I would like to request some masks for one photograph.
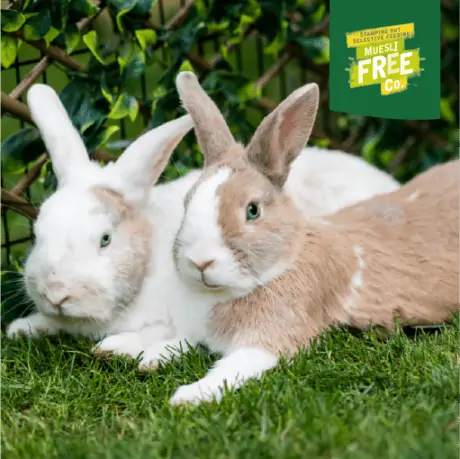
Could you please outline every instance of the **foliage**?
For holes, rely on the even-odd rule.
[[[254,85],[258,77],[254,41],[249,45],[245,36],[248,29],[257,31],[263,42],[261,52],[265,61],[273,63],[286,47],[290,46],[300,58],[296,65],[306,71],[306,79],[319,81],[322,92],[326,94],[329,51],[327,29],[318,27],[328,16],[328,2],[324,0],[197,0],[177,28],[160,25],[151,12],[157,0],[108,0],[97,2],[89,0],[25,0],[2,12],[1,61],[4,68],[12,66],[24,41],[44,40],[48,46],[56,46],[70,53],[86,48],[91,59],[79,70],[67,70],[60,64],[55,65],[68,75],[68,83],[59,95],[74,124],[81,133],[89,152],[103,146],[116,154],[127,142],[113,139],[120,134],[119,127],[134,122],[138,126],[152,127],[183,114],[174,85],[174,78],[181,69],[192,69],[200,74],[204,87],[225,113],[233,132],[238,139],[247,141],[264,113],[258,105],[263,93]],[[458,28],[459,0],[442,1],[442,82],[441,119],[425,123],[414,123],[396,120],[374,119],[329,112],[326,101],[320,109],[317,124],[322,130],[323,138],[314,138],[311,143],[328,147],[333,142],[391,172],[402,182],[434,164],[458,156],[458,81],[459,77]],[[35,129],[27,127],[4,141],[2,161],[5,171],[18,172],[41,155],[45,148]],[[173,179],[189,168],[201,166],[202,157],[191,133],[181,145],[166,170],[163,179]],[[206,49],[207,59],[210,47],[219,52],[221,56],[203,69],[189,54]],[[110,26],[96,27],[101,15],[80,31],[82,19],[97,16],[103,9],[110,22]],[[229,43],[252,64],[252,71],[242,70],[234,51],[229,52]],[[56,186],[52,168],[47,164],[43,169],[44,185]],[[153,88],[147,92],[143,77],[155,67]],[[287,93],[300,84],[302,79],[289,75]],[[307,33],[312,27],[319,28],[316,33]],[[273,98],[278,100],[286,94],[276,94]],[[250,110],[255,107],[259,107],[259,115]]]
[[[62,100],[76,126],[81,132],[90,151],[107,143],[118,128],[112,127],[114,120],[135,120],[139,115],[148,119],[153,127],[179,115],[181,111],[173,79],[179,70],[192,67],[187,55],[197,44],[212,40],[219,43],[221,55],[213,69],[204,71],[204,86],[227,114],[234,134],[246,141],[255,127],[244,114],[245,109],[263,95],[254,89],[254,80],[236,69],[228,55],[226,45],[243,43],[245,29],[249,27],[256,30],[265,39],[264,54],[276,57],[288,43],[299,46],[303,55],[302,65],[327,64],[329,57],[329,43],[325,32],[309,37],[304,32],[324,20],[328,14],[328,4],[323,0],[304,1],[300,0],[233,0],[225,3],[212,0],[197,0],[179,28],[168,29],[164,26],[153,26],[150,13],[156,0],[108,0],[97,5],[90,0],[30,0],[19,3],[19,9],[2,10],[2,66],[9,67],[14,61],[23,40],[44,39],[48,45],[60,46],[68,52],[85,45],[93,56],[81,71],[68,71],[70,81],[61,94]],[[442,70],[445,77],[441,105],[442,119],[430,123],[425,132],[435,132],[442,140],[438,146],[426,135],[415,134],[415,140],[402,160],[393,167],[396,176],[403,181],[436,162],[447,160],[457,151],[458,133],[458,83],[458,0],[443,5],[443,55]],[[403,121],[369,119],[332,113],[330,125],[324,129],[326,135],[340,143],[359,129],[360,135],[353,148],[371,162],[385,168],[392,164],[411,132]],[[112,20],[113,34],[110,43],[104,42],[101,31],[86,28],[79,32],[77,28],[78,21],[97,13],[106,7]],[[30,134],[15,140],[4,161],[29,162],[42,153],[42,148],[28,148],[36,139]],[[155,64],[160,68],[158,81],[151,93],[136,98],[139,80],[145,73],[146,67]],[[179,165],[189,167],[201,165],[197,154],[178,158]],[[168,179],[176,174],[172,168],[167,171]],[[160,47],[167,50],[160,55],[156,50]],[[302,13],[294,20],[293,12]],[[189,135],[189,150],[193,146]]]

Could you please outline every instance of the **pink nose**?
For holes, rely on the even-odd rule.
[[[48,297],[47,298],[48,300],[54,308],[60,310],[58,311],[62,312],[62,306],[63,304],[71,299],[71,297],[67,295],[59,299],[53,299],[53,300]]]
[[[210,266],[214,263],[214,260],[209,260],[202,262],[196,262],[192,260],[190,260],[193,265],[201,272],[203,272]]]

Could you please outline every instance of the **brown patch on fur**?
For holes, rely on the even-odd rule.
[[[124,199],[123,195],[111,189],[100,187],[95,187],[93,191],[96,197],[114,213],[117,217],[117,236],[124,242],[125,250],[119,250],[115,255],[114,263],[117,267],[116,271],[117,275],[115,282],[120,284],[124,290],[118,299],[119,307],[125,307],[134,300],[141,288],[143,281],[147,274],[150,268],[151,251],[153,234],[151,225],[141,212]]]
[[[131,205],[126,201],[121,193],[112,189],[103,187],[94,187],[93,192],[95,195],[102,203],[121,216],[125,216],[129,212],[133,210]]]
[[[273,222],[273,230],[281,232],[290,224],[295,233],[289,245],[289,260],[293,266],[282,275],[244,298],[216,306],[209,321],[209,327],[214,339],[227,344],[230,348],[251,346],[291,355],[300,347],[307,346],[322,331],[341,323],[365,329],[373,324],[393,329],[395,318],[408,324],[428,324],[445,322],[459,306],[459,160],[434,167],[393,193],[375,198],[340,211],[327,219],[332,225],[304,222],[293,207],[283,204],[277,207],[278,223]],[[248,176],[244,173],[221,186],[223,232],[228,236],[239,231],[236,213],[238,208],[239,190]],[[416,189],[421,191],[420,198],[414,201],[406,200]],[[353,285],[354,276],[360,271],[361,284]],[[397,209],[397,213],[389,213],[381,209]],[[245,181],[246,190],[253,183]]]

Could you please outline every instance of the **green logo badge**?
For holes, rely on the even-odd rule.
[[[432,0],[422,7],[417,0],[387,0],[378,8],[374,2],[366,0],[331,0],[331,14],[330,35],[331,39],[330,110],[366,116],[399,119],[438,119],[440,115],[440,7],[439,0]]]

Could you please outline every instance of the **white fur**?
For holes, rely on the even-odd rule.
[[[331,150],[315,147],[310,147],[304,149],[292,164],[290,173],[283,189],[298,208],[309,218],[331,214],[343,208],[378,195],[388,193],[399,188],[400,184],[392,177],[359,157],[336,150]]]
[[[36,242],[25,265],[25,283],[28,294],[35,302],[38,312],[26,318],[14,321],[7,329],[8,337],[15,337],[20,335],[35,336],[40,333],[52,334],[62,331],[100,339],[108,335],[94,350],[134,356],[149,348],[149,365],[155,357],[152,346],[161,354],[160,346],[179,336],[195,342],[194,333],[204,322],[200,312],[200,304],[194,303],[186,289],[177,277],[171,254],[171,248],[183,214],[183,200],[187,192],[199,177],[201,171],[192,171],[184,177],[168,184],[150,187],[157,177],[152,172],[164,154],[162,148],[173,138],[184,135],[192,126],[190,118],[186,116],[151,131],[132,143],[116,163],[102,167],[90,161],[78,133],[71,124],[55,92],[45,85],[34,85],[29,92],[28,99],[32,114],[48,147],[59,183],[58,190],[43,203],[35,226]],[[99,239],[106,230],[113,231],[112,246],[136,263],[136,254],[129,255],[129,240],[117,240],[113,217],[101,204],[91,190],[94,186],[109,187],[120,192],[144,214],[153,228],[153,244],[150,256],[150,269],[139,293],[128,307],[120,309],[113,301],[118,295],[129,294],[129,284],[122,287],[127,291],[121,291],[115,278],[118,268],[99,246]],[[82,292],[77,287],[96,284],[95,292]],[[60,313],[52,303],[58,303],[70,295],[71,299],[62,302]],[[190,309],[180,307],[190,304]]]
[[[182,277],[193,284],[201,286],[205,283],[212,286],[219,291],[219,299],[224,300],[225,293],[219,287],[230,287],[246,293],[254,287],[254,283],[240,272],[239,266],[233,255],[232,251],[224,244],[221,233],[221,229],[218,221],[220,202],[218,194],[218,188],[230,178],[231,172],[229,168],[225,167],[219,169],[197,187],[184,215],[181,230],[178,236],[177,258],[178,262],[177,268]],[[202,272],[195,266],[210,261],[214,262]]]
[[[29,107],[47,145],[59,183],[59,188],[42,206],[35,228],[37,242],[27,262],[25,272],[29,294],[37,305],[39,312],[24,319],[19,319],[8,326],[7,335],[13,337],[22,334],[35,336],[40,332],[52,334],[62,330],[103,340],[96,346],[95,351],[137,356],[142,352],[141,368],[153,368],[162,360],[177,355],[172,349],[207,340],[206,318],[215,304],[229,298],[227,291],[207,289],[197,281],[197,272],[189,269],[188,257],[205,256],[223,260],[223,270],[216,270],[217,263],[206,274],[210,283],[232,282],[234,290],[246,288],[236,262],[223,247],[216,224],[216,188],[229,177],[224,169],[202,185],[200,204],[191,203],[191,216],[184,223],[185,243],[182,248],[184,253],[198,244],[200,252],[182,256],[179,251],[178,264],[183,278],[189,277],[191,283],[182,282],[175,269],[171,249],[183,216],[183,199],[200,175],[200,171],[193,171],[183,178],[167,184],[151,187],[152,177],[148,174],[157,161],[158,150],[174,135],[186,131],[186,119],[149,132],[131,145],[117,163],[102,167],[89,161],[80,136],[71,125],[54,91],[44,85],[36,85],[29,90]],[[342,153],[311,148],[305,150],[294,163],[285,190],[308,215],[323,215],[363,199],[395,189],[398,185],[392,178],[361,160]],[[97,249],[97,242],[102,232],[113,227],[112,217],[102,209],[99,202],[89,191],[94,186],[108,186],[121,192],[140,208],[151,224],[154,234],[150,257],[150,270],[139,294],[129,306],[121,310],[115,307],[113,299],[118,287],[113,278],[118,268]],[[205,383],[180,388],[172,402],[196,400],[198,391],[205,400],[217,395],[216,389],[228,378],[232,387],[239,387],[238,373],[245,378],[256,377],[276,364],[276,359],[260,351],[239,349],[225,357],[210,374]],[[68,317],[61,318],[50,303],[60,301],[78,282],[83,283],[97,280],[100,290],[90,297],[64,302],[62,307]],[[213,350],[227,351],[216,345]]]
[[[288,178],[283,189],[306,218],[319,218],[366,199],[395,190],[400,186],[392,177],[360,159],[339,151],[330,151],[314,147],[304,149],[292,164]],[[246,294],[280,274],[290,267],[274,264],[272,269],[256,282],[253,276],[238,269],[238,262],[223,249],[220,238],[212,236],[220,234],[214,226],[216,221],[217,189],[210,178],[202,186],[206,193],[195,194],[184,217],[177,239],[177,266],[184,281],[196,282],[202,280],[200,273],[186,262],[190,254],[204,253],[207,260],[216,260],[206,271],[206,283],[210,282],[210,276],[217,284],[225,286],[229,298],[236,298]],[[276,365],[276,357],[257,354],[255,358],[249,350],[243,348],[235,349],[217,339],[211,333],[204,336],[204,342],[214,350],[223,352],[226,356],[202,379],[195,383],[180,387],[171,400],[172,404],[195,403],[214,399],[220,401],[225,379],[229,387],[238,387],[246,377],[258,377],[264,371]],[[190,72],[182,72],[177,78],[176,83],[180,97],[186,109],[194,116],[195,128],[204,143],[205,161],[208,147],[211,161],[216,161],[218,145],[222,144],[222,154],[232,142],[232,137],[218,109],[201,88],[195,75]],[[296,111],[297,103],[304,95],[318,93],[317,85],[311,84],[295,90],[276,110],[278,123],[271,123],[272,129],[278,129],[290,103]],[[358,270],[350,288],[350,302],[352,302],[362,280],[363,258],[358,246],[356,250]],[[293,146],[297,144],[295,139],[309,130],[307,125],[301,133],[298,125],[292,125]],[[217,133],[226,139],[221,139],[208,129],[207,121],[213,119],[218,125]],[[215,295],[215,304],[222,300],[222,292],[208,289],[209,293]],[[317,103],[306,97],[306,103],[316,113]],[[237,373],[244,376],[240,379],[236,378]],[[274,134],[272,144],[278,137]],[[207,287],[201,282],[203,290]],[[271,135],[264,131],[264,136]]]
[[[176,391],[170,401],[171,404],[175,405],[187,403],[198,404],[203,401],[210,401],[214,400],[220,402],[226,389],[236,389],[249,379],[254,378],[259,380],[264,372],[276,366],[278,362],[278,358],[274,355],[266,351],[252,348],[240,348],[226,356],[217,362],[212,370],[210,370],[206,376],[200,380],[191,384],[182,386]]]

